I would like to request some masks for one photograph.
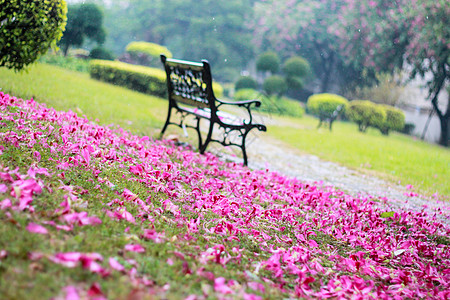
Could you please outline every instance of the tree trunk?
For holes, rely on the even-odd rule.
[[[67,56],[69,48],[70,45],[68,43],[64,45],[63,49],[63,53],[65,57]]]
[[[445,146],[449,146],[449,137],[450,115],[450,94],[449,94],[447,103],[447,107],[445,113],[444,113],[440,110],[437,102],[438,100],[438,96],[444,81],[442,81],[442,84],[438,85],[438,87],[434,93],[433,97],[431,102],[436,113],[439,118],[440,122],[441,132],[439,142],[440,145]]]
[[[450,136],[449,135],[450,119],[448,115],[447,116],[446,118],[444,115],[444,118],[440,119],[440,123],[441,131],[439,144],[447,147],[449,146],[449,140]]]

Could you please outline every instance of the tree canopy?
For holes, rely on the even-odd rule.
[[[62,36],[66,22],[66,17],[67,9],[65,1],[60,0],[52,1],[37,1],[0,0],[0,66],[4,66],[11,69],[20,70],[37,60],[40,56],[46,53],[50,47],[56,48],[56,44]]]
[[[103,25],[103,14],[98,5],[91,3],[79,3],[79,4],[68,5],[67,22],[66,31],[65,31],[60,43],[63,48],[64,55],[66,55],[70,46],[82,46],[86,38],[101,44],[105,41],[106,34]]]

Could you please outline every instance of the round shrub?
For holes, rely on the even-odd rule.
[[[383,135],[388,135],[390,130],[401,131],[402,131],[405,126],[405,115],[403,111],[399,109],[389,105],[378,105],[385,109],[386,117],[379,129]]]
[[[222,97],[224,93],[224,89],[220,83],[213,81],[212,85],[215,97],[220,98]]]
[[[243,100],[248,100],[257,99],[259,95],[258,91],[257,91],[253,89],[241,89],[237,91],[236,91],[234,95],[234,100],[240,101]]]
[[[263,84],[263,90],[269,95],[277,95],[281,97],[287,90],[288,88],[286,81],[284,78],[278,75],[272,75],[265,80]]]
[[[114,57],[112,53],[108,50],[102,47],[96,47],[90,51],[89,58],[95,59],[110,60],[114,60]]]
[[[243,89],[256,89],[258,85],[255,79],[249,76],[241,76],[237,81],[235,85],[235,91],[237,91]]]
[[[301,104],[297,101],[284,97],[278,98],[274,96],[264,96],[259,92],[255,90],[251,89],[241,89],[234,94],[234,100],[238,101],[258,99],[262,102],[261,107],[253,107],[252,109],[262,112],[273,114],[289,116],[300,118],[304,113],[304,109]]]
[[[11,0],[7,1],[0,1],[0,66],[4,66],[11,69],[19,70],[32,63],[37,60],[40,56],[46,53],[50,47],[56,49],[56,43],[61,39],[66,23],[67,7],[65,1],[61,0],[48,1],[34,0]]]
[[[354,100],[350,102],[347,115],[348,115],[349,119],[357,124],[360,132],[365,132],[369,126],[370,127],[380,128],[384,122],[386,118],[386,113],[384,108],[370,101],[366,100]]]
[[[262,54],[257,58],[256,66],[257,70],[263,72],[268,71],[274,74],[274,73],[278,72],[280,65],[280,60],[277,54],[273,52],[266,52]]]
[[[142,54],[153,57],[159,58],[161,54],[164,54],[166,57],[171,58],[172,54],[166,47],[153,43],[145,42],[141,41],[139,42],[132,42],[128,44],[126,48],[126,52],[137,55]]]
[[[308,62],[303,58],[299,56],[295,56],[290,58],[284,63],[283,68],[283,72],[289,77],[304,77],[308,75],[310,71],[310,66]]]
[[[325,93],[320,94],[315,94],[310,96],[307,101],[307,106],[308,112],[312,114],[317,116],[324,115],[330,115],[336,110],[338,106],[342,105],[343,107],[341,111],[345,113],[347,109],[348,105],[348,100],[341,96],[335,94]]]

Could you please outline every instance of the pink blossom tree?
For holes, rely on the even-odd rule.
[[[276,51],[282,56],[300,55],[308,60],[315,74],[320,80],[320,91],[325,92],[329,91],[332,80],[337,80],[340,85],[345,85],[360,79],[361,69],[356,69],[350,64],[345,64],[341,49],[345,44],[346,35],[338,32],[344,30],[337,26],[344,1],[318,0],[310,1],[288,0],[258,1],[254,6],[255,21],[250,25],[253,29],[256,45],[264,50],[271,49]]]
[[[447,146],[449,138],[450,104],[450,98],[445,108],[438,105],[438,94],[448,86],[450,66],[450,25],[448,19],[450,12],[450,3],[445,0],[417,0],[413,1],[403,0],[390,1],[382,0],[367,0],[361,1],[347,0],[343,7],[339,25],[342,29],[337,31],[342,40],[348,41],[342,47],[347,62],[374,71],[391,73],[397,68],[411,68],[409,77],[431,75],[431,79],[427,83],[429,93],[428,97],[441,123],[441,131],[440,144]]]

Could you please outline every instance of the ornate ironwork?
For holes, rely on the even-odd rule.
[[[196,130],[199,140],[199,149],[200,153],[204,153],[207,147],[210,142],[216,142],[226,146],[236,146],[242,149],[244,165],[248,165],[245,140],[248,134],[254,127],[261,131],[266,131],[266,126],[262,124],[257,124],[253,123],[253,117],[251,111],[251,105],[260,106],[261,102],[257,100],[252,100],[233,102],[222,101],[215,98],[212,87],[212,78],[209,63],[205,60],[201,63],[185,61],[173,59],[168,59],[163,55],[161,55],[161,60],[165,68],[167,79],[169,105],[167,119],[161,133],[163,135],[168,125],[176,125],[182,128],[192,128]],[[247,111],[249,118],[239,123],[228,119],[217,109],[224,105],[232,105],[242,107]],[[200,123],[201,119],[209,120],[210,123],[206,139],[203,140],[200,129]],[[212,136],[215,123],[223,132],[222,137],[218,139]],[[175,122],[171,121],[172,108],[181,116],[179,122]],[[240,142],[233,142],[229,137],[231,133],[236,133],[238,138],[240,138]],[[186,120],[188,115],[192,115],[196,121],[195,125],[189,124]],[[178,105],[183,104],[191,106],[190,108]]]

